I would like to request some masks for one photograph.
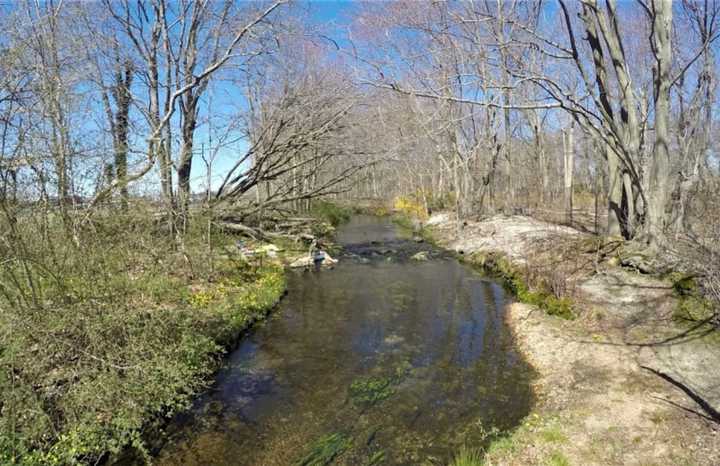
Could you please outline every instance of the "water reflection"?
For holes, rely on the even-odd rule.
[[[384,457],[382,464],[416,464],[422,461],[443,464],[460,444],[479,442],[487,430],[512,428],[528,412],[531,398],[527,380],[529,369],[515,353],[502,319],[505,296],[501,287],[446,256],[419,263],[408,259],[414,251],[431,248],[399,238],[393,225],[386,220],[359,216],[339,232],[339,240],[347,246],[347,254],[333,271],[297,273],[289,278],[289,294],[273,317],[243,342],[230,357],[211,392],[201,399],[192,414],[172,425],[172,439],[158,457],[159,464],[275,465],[295,464],[322,437],[338,432],[347,441],[333,460],[340,464],[365,464],[373,455]],[[351,396],[351,385],[365,391],[380,401],[360,402]]]

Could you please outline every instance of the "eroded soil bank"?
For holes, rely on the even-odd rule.
[[[488,256],[501,257],[518,270],[548,275],[546,281],[570,298],[575,319],[569,320],[549,315],[536,306],[520,303],[510,304],[506,317],[523,353],[539,373],[534,385],[538,400],[533,412],[513,434],[497,441],[487,450],[486,461],[491,464],[660,465],[720,465],[720,426],[711,414],[720,407],[720,337],[704,327],[693,328],[675,321],[672,316],[677,303],[671,283],[616,266],[615,261],[599,256],[588,247],[593,238],[578,231],[520,216],[498,216],[479,222],[468,222],[460,229],[449,215],[439,214],[427,221],[433,236],[443,246],[461,253],[469,262],[486,261]]]

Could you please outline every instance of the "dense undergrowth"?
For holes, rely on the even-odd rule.
[[[128,214],[108,212],[70,240],[56,217],[30,214],[3,228],[0,250],[4,263],[0,277],[0,464],[40,465],[94,463],[132,447],[141,455],[147,454],[142,433],[165,423],[164,419],[187,407],[195,394],[206,386],[223,352],[254,321],[264,316],[284,292],[284,278],[281,267],[261,258],[248,262],[239,257],[232,238],[214,230],[208,235],[206,218],[193,218],[191,230],[180,244],[164,231],[162,222],[153,220],[151,213],[138,210]]]

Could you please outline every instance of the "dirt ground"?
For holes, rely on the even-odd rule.
[[[573,278],[571,294],[578,317],[573,321],[547,315],[536,307],[520,303],[510,304],[507,319],[525,356],[538,372],[535,386],[537,405],[525,423],[507,438],[500,439],[489,448],[485,459],[489,464],[612,465],[720,465],[720,424],[717,417],[720,407],[720,335],[703,327],[696,328],[673,321],[672,315],[676,300],[670,283],[602,261],[581,269]],[[585,233],[521,216],[498,216],[479,222],[469,222],[460,230],[448,215],[439,214],[430,219],[428,223],[440,244],[469,256],[474,252],[501,253],[519,265],[529,260],[540,246],[548,257],[548,244],[561,244],[582,238]]]

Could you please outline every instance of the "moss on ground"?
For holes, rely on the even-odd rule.
[[[716,315],[718,311],[710,300],[706,298],[696,276],[676,272],[667,275],[665,278],[671,282],[673,287],[674,292],[677,297],[677,304],[673,313],[673,318],[679,321],[688,322],[705,322],[710,320]]]

